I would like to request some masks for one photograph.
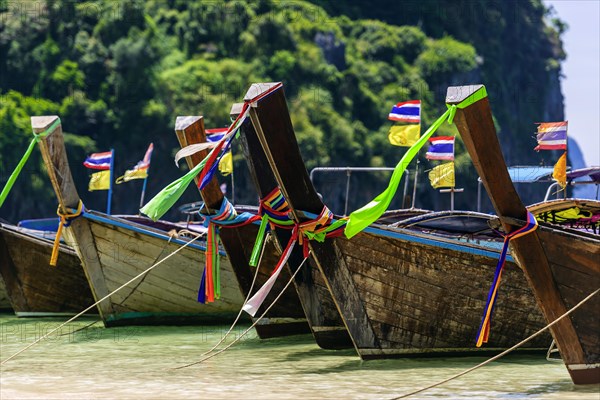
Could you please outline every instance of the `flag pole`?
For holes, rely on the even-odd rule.
[[[416,193],[418,178],[418,172],[419,164],[420,162],[418,158],[417,159],[415,171],[415,176],[414,181],[412,203],[411,208],[414,209],[415,207]]]
[[[151,163],[152,152],[151,151],[148,162],[148,167],[146,170],[146,177],[144,178],[142,190],[140,200],[139,206],[140,210],[143,207],[144,203],[145,194],[147,186],[147,182],[149,174],[149,171]],[[138,215],[141,215],[139,209],[138,211]]]
[[[112,194],[113,190],[114,170],[114,149],[111,149],[110,173],[110,180],[108,196],[107,203],[107,212],[106,210],[107,215],[111,215],[111,210]]]
[[[420,160],[419,162],[418,156],[416,162],[415,174],[413,191],[411,209],[415,209],[416,191],[418,179],[418,171]],[[421,107],[419,110],[419,138],[421,134],[421,128],[422,112],[423,112]]]

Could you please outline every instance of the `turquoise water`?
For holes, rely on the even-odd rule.
[[[484,357],[386,360],[362,362],[352,351],[325,351],[317,347],[308,335],[263,341],[253,332],[227,351],[203,364],[178,370],[174,368],[197,360],[220,339],[228,327],[129,327],[105,329],[99,324],[77,331],[95,320],[88,318],[71,324],[1,367],[0,374],[0,399],[53,398],[136,399],[140,398],[281,399],[390,399],[439,381],[484,361]],[[542,354],[508,356],[444,385],[416,395],[411,398],[494,399],[600,399],[600,386],[583,387],[572,385],[563,363],[548,362]],[[60,324],[61,319],[20,319],[3,314],[0,318],[0,355],[3,360]],[[235,328],[235,336],[243,330]]]

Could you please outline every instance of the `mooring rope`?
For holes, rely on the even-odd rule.
[[[64,336],[71,335],[84,330],[94,325],[99,322],[101,322],[101,320],[96,320],[82,327],[77,329],[72,332],[69,332],[62,334],[57,335],[60,337]]]
[[[0,366],[3,365],[17,356],[43,340],[69,323],[73,321],[100,303],[129,285],[136,280],[149,272],[159,265],[185,248],[204,235],[204,233],[196,234],[196,237],[192,239],[170,254],[133,278],[115,290],[71,318],[57,327],[20,350],[1,362]]]
[[[516,349],[542,333],[573,312],[589,300],[600,291],[600,287],[593,292],[578,303],[578,304],[546,326],[536,332],[527,338],[518,343],[512,347],[493,357],[477,365],[459,373],[441,381],[423,388],[414,391],[391,399],[394,400],[406,398],[433,388],[458,378],[484,366],[500,358]]]
[[[221,339],[209,350],[205,352],[200,355],[202,357],[212,352],[219,346],[223,343],[230,333],[232,332],[244,311],[243,306],[242,306],[236,318],[229,329]],[[256,270],[250,287],[247,295],[245,299],[243,304],[246,304],[252,293],[258,275],[261,262],[263,257],[265,247],[262,248],[258,264],[255,268]],[[269,240],[270,232],[267,235],[266,240]]]
[[[164,245],[160,252],[154,259],[152,262],[152,264],[156,263],[162,256],[174,237],[178,237],[181,234],[174,229],[166,233],[169,235],[169,239]],[[139,280],[136,284],[124,298],[124,299],[120,301],[119,306],[123,306],[128,299],[133,295],[148,276],[146,273],[143,278]],[[185,231],[189,232],[186,228]]]
[[[292,274],[290,279],[281,291],[274,300],[259,317],[252,325],[243,332],[240,335],[236,340],[229,344],[225,347],[216,352],[215,352],[200,360],[189,364],[172,368],[175,370],[181,369],[189,367],[200,364],[224,352],[237,343],[251,330],[257,325],[277,302],[281,296],[282,296],[293,281],[294,281],[295,277],[300,270],[308,259],[307,256],[298,267],[294,273]]]

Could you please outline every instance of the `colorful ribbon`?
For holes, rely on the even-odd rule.
[[[224,197],[219,210],[216,214],[211,215],[199,213],[204,219],[204,226],[208,228],[207,237],[207,241],[205,257],[205,268],[202,277],[198,294],[198,302],[202,303],[213,302],[220,297],[220,262],[218,246],[219,232],[219,227],[228,227],[230,228],[243,226],[259,220],[259,216],[249,213],[243,213],[238,215],[232,204]]]
[[[254,316],[273,287],[283,267],[286,263],[297,243],[302,246],[304,259],[309,256],[309,249],[308,244],[310,240],[324,241],[326,238],[342,236],[346,220],[335,221],[332,225],[333,213],[325,206],[319,215],[314,219],[297,224],[293,219],[290,207],[279,188],[275,189],[261,200],[259,211],[262,216],[261,227],[251,256],[251,265],[256,266],[255,259],[260,252],[264,241],[263,237],[268,223],[272,229],[277,228],[292,230],[292,234],[271,276],[267,281],[243,307],[244,311]]]
[[[370,202],[364,206],[350,214],[344,232],[347,238],[351,238],[379,219],[388,208],[396,193],[402,177],[411,162],[428,140],[445,121],[452,125],[457,109],[463,109],[472,104],[486,97],[487,93],[485,87],[481,87],[458,104],[447,104],[447,111],[433,123],[416,143],[410,147],[396,166],[392,174],[387,188]]]
[[[182,177],[173,182],[164,188],[145,205],[140,211],[155,221],[162,217],[178,200],[194,178],[200,174],[199,179],[199,188],[202,189],[210,182],[215,173],[221,158],[225,156],[231,145],[233,139],[245,120],[249,114],[250,104],[259,100],[271,94],[283,85],[278,84],[261,94],[245,102],[242,111],[228,129],[225,135],[202,161]],[[189,155],[194,153],[185,153]]]
[[[489,337],[491,322],[498,290],[508,250],[510,240],[526,235],[536,230],[538,226],[537,221],[533,214],[527,211],[527,221],[526,225],[504,236],[504,242],[501,254],[497,264],[493,281],[488,296],[483,317],[477,334],[476,346],[480,348],[483,343],[487,343]]]

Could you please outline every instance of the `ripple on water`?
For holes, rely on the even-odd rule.
[[[197,360],[219,340],[229,327],[129,327],[105,329],[96,325],[79,332],[74,331],[87,325],[92,320],[82,320],[60,330],[62,336],[55,335],[49,340],[39,344],[3,366],[0,375],[0,396],[2,400],[20,398],[185,398],[191,397],[228,399],[249,398],[274,399],[300,398],[307,399],[372,399],[391,398],[427,386],[473,366],[485,359],[480,357],[360,361],[353,351],[326,351],[317,347],[309,335],[262,341],[253,332],[229,350],[203,364],[179,370],[172,369]],[[547,362],[543,355],[517,355],[507,357],[442,386],[418,394],[415,398],[488,399],[599,399],[600,387],[579,387],[572,385],[565,367],[560,363]],[[58,320],[18,320],[11,316],[0,316],[0,356],[4,359],[62,322]],[[234,330],[234,337],[242,332],[244,327]]]

